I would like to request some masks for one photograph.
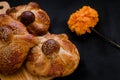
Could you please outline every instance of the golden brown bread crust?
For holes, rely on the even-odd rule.
[[[35,35],[41,35],[39,36],[46,34],[48,31],[50,24],[50,19],[46,12],[44,10],[40,9],[39,5],[38,4],[34,2],[31,2],[26,5],[22,5],[15,7],[12,8],[7,10],[6,14],[7,12],[7,16],[8,15],[12,16],[13,18],[19,20],[20,22],[22,18],[21,17],[21,16],[24,17],[27,15],[29,14],[28,13],[24,14],[23,13],[27,11],[30,12],[32,12],[33,13],[35,17],[35,19],[36,20],[31,21],[30,24],[25,24],[26,25],[29,32]],[[29,17],[33,17],[31,18],[27,20],[30,21],[28,20],[32,20],[34,17],[29,15]],[[24,23],[24,21],[27,21],[25,20],[23,20],[23,22]]]
[[[5,74],[10,74],[18,70],[21,66],[26,58],[27,55],[29,50],[37,43],[37,41],[35,37],[27,32],[26,27],[21,23],[20,22],[13,19],[11,17],[4,14],[1,14],[0,17],[0,73]]]
[[[65,34],[58,34],[60,35],[54,34],[50,34],[42,37],[38,37],[39,41],[39,44],[33,48],[29,54],[26,65],[28,71],[34,75],[48,77],[59,77],[66,76],[72,73],[77,67],[79,63],[80,57],[79,53],[76,47],[73,43],[69,41],[67,35]],[[51,42],[47,41],[52,39],[58,43],[57,45],[54,41]],[[46,48],[48,52],[44,51],[41,49],[44,47]],[[44,46],[42,45],[45,43],[48,42],[48,44],[46,44],[50,46]],[[55,47],[59,44],[59,50]],[[54,44],[55,43],[56,46],[51,45],[49,44]],[[52,53],[49,54],[47,53],[50,52]],[[57,49],[58,51],[54,50]],[[53,50],[55,51],[50,51]]]

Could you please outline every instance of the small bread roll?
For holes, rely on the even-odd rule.
[[[34,75],[47,77],[51,77],[55,78],[56,77],[61,77],[66,76],[72,73],[76,69],[78,65],[80,60],[80,56],[78,51],[75,45],[69,40],[68,39],[67,35],[65,34],[50,34],[42,37],[38,37],[39,41],[39,44],[32,49],[28,56],[27,62],[26,63],[26,67],[29,72]]]
[[[0,1],[0,14],[5,14],[8,8],[9,10],[10,6],[8,2],[4,1]]]
[[[50,23],[50,19],[46,12],[44,10],[40,9],[39,5],[38,4],[34,2],[31,2],[26,5],[22,5],[15,7],[12,8],[7,10],[6,14],[7,12],[7,16],[8,15],[12,16],[13,18],[20,21],[26,26],[27,26],[28,31],[33,34],[38,36],[39,35],[40,36],[46,34],[48,31]]]
[[[35,37],[27,32],[26,28],[23,24],[18,21],[15,20],[9,16],[4,14],[0,14],[0,73],[4,74],[6,75],[11,74],[17,71],[22,65],[24,61],[25,60],[28,53],[30,49],[31,48],[36,45],[37,41]]]

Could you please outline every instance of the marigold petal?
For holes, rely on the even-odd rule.
[[[78,10],[74,13],[71,14],[70,17],[68,21],[68,25],[71,31],[74,32],[75,31],[77,35],[81,35],[86,33],[86,32],[90,33],[91,32],[90,28],[92,27],[93,29],[99,20],[98,16],[98,12],[94,9],[93,9],[89,6],[83,6],[82,8]]]

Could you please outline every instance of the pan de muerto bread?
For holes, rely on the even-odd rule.
[[[26,26],[27,26],[28,31],[33,34],[36,35],[41,35],[39,36],[46,34],[48,31],[50,23],[50,19],[46,12],[40,8],[38,4],[34,2],[31,2],[25,5],[22,5],[15,7],[12,8],[7,10],[6,14],[11,16],[15,19],[19,20],[20,21]]]
[[[26,28],[23,24],[18,21],[15,20],[9,16],[8,16],[4,14],[0,14],[0,73],[5,74],[10,74],[18,70],[21,66],[26,58],[27,55],[31,47],[32,48],[37,42],[37,41],[35,37],[27,32]]]
[[[61,77],[66,76],[72,73],[76,69],[78,65],[80,60],[80,56],[78,51],[75,45],[69,40],[68,39],[67,35],[65,34],[50,34],[40,37],[38,37],[39,41],[39,44],[33,48],[32,49],[30,52],[29,56],[28,54],[27,64],[26,62],[26,67],[29,72],[34,75],[48,77],[53,77],[53,78],[57,77]]]

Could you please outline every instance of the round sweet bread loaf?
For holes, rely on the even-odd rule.
[[[32,49],[28,56],[28,58],[26,64],[27,70],[34,75],[48,77],[61,77],[66,76],[72,73],[76,69],[78,65],[80,60],[80,56],[78,51],[75,45],[69,40],[67,35],[65,34],[50,34],[40,37],[38,37],[39,41],[39,44],[33,48]]]
[[[11,16],[15,19],[21,21],[27,28],[29,32],[33,34],[38,36],[39,34],[39,36],[43,35],[47,33],[50,25],[50,19],[46,12],[40,8],[38,4],[34,2],[31,2],[25,5],[22,5],[8,9],[6,13],[7,15]]]
[[[15,72],[21,67],[23,63],[26,58],[27,55],[31,47],[32,49],[33,45],[34,47],[37,42],[36,38],[32,35],[28,33],[26,27],[20,22],[15,20],[9,16],[4,14],[0,14],[0,73],[4,74],[8,75],[6,74],[11,74]]]

